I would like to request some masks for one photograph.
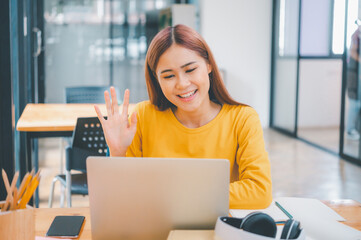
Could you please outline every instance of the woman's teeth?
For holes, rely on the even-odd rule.
[[[193,91],[186,94],[181,95],[177,95],[182,98],[187,98],[195,94],[196,90]]]

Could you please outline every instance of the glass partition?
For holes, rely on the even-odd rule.
[[[340,128],[342,73],[342,56],[334,56],[335,50],[343,46],[343,42],[338,41],[343,38],[344,30],[340,27],[344,26],[344,19],[345,3],[339,0],[333,1],[328,0],[322,1],[302,0],[301,9],[300,57],[299,74],[297,136],[321,147],[323,147],[336,153],[339,152]],[[333,5],[335,11],[331,11]]]
[[[359,1],[355,0],[349,0],[346,37],[346,64],[344,68],[345,70],[345,85],[344,114],[344,119],[343,148],[343,154],[344,154],[360,161],[360,149],[361,113],[361,102],[360,98],[361,94],[361,88],[360,83],[361,77],[359,69],[360,69],[360,40],[361,32],[360,21],[361,15],[359,7]]]
[[[342,59],[320,59],[300,59],[299,76],[298,119],[297,136],[301,138],[337,153],[339,149],[341,102],[342,70]]]
[[[303,0],[294,1],[282,0],[275,0],[274,9],[271,100],[271,127],[296,137],[322,149],[338,154],[343,158],[361,164],[361,143],[360,139],[361,127],[361,87],[360,54],[361,22],[361,0],[325,0],[321,1]]]
[[[295,132],[297,79],[298,75],[298,65],[299,13],[299,1],[287,0],[277,0],[275,7],[275,26],[277,26],[274,30],[273,69],[273,85],[272,102],[273,100],[272,110],[273,114],[271,120],[273,126],[284,130],[291,133]]]
[[[167,7],[177,1],[171,0],[66,0],[44,0],[45,38],[45,103],[64,102],[64,89],[68,86],[101,85],[116,85],[122,94],[127,87],[131,90],[130,101],[136,102],[148,99],[144,75],[144,60],[148,43],[159,30],[158,25],[159,9]]]

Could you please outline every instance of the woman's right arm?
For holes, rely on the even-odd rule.
[[[120,114],[115,89],[111,86],[110,91],[111,98],[110,100],[109,92],[105,90],[104,94],[107,112],[107,119],[104,118],[98,106],[95,105],[94,107],[103,129],[104,135],[110,152],[110,156],[120,156],[125,157],[127,149],[131,144],[133,139],[136,132],[137,121],[136,112],[133,112],[129,122],[128,118],[129,96],[129,89],[125,90],[124,96],[123,107],[122,111]]]

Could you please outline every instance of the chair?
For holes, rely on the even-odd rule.
[[[48,206],[52,207],[55,183],[58,181],[64,186],[66,190],[67,204],[68,208],[72,206],[71,201],[71,195],[74,194],[88,195],[87,177],[86,170],[86,158],[89,156],[105,156],[108,152],[106,143],[101,125],[97,117],[89,117],[87,118],[78,118],[77,121],[76,126],[73,132],[72,145],[66,148],[66,173],[57,175],[52,182],[49,198]],[[80,171],[82,173],[71,173],[72,170]]]
[[[99,103],[97,104],[105,103],[104,96],[104,91],[106,90],[110,91],[110,86],[77,86],[75,87],[66,87],[65,90],[65,99],[66,103]],[[114,87],[116,92],[118,103],[121,104],[120,96],[119,91],[117,87]],[[63,141],[61,144],[61,149],[65,148],[64,147]],[[63,166],[63,162],[61,162],[61,167]],[[69,140],[68,142],[68,146],[70,144]],[[63,159],[63,156],[61,156],[61,159]]]

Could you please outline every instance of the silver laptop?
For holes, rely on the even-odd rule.
[[[109,240],[116,239],[166,239],[171,229],[213,229],[218,216],[228,216],[230,169],[228,160],[218,159],[188,159],[166,158],[137,158],[105,157],[88,157],[87,162],[87,169],[91,219],[92,239],[96,240],[105,239]]]

